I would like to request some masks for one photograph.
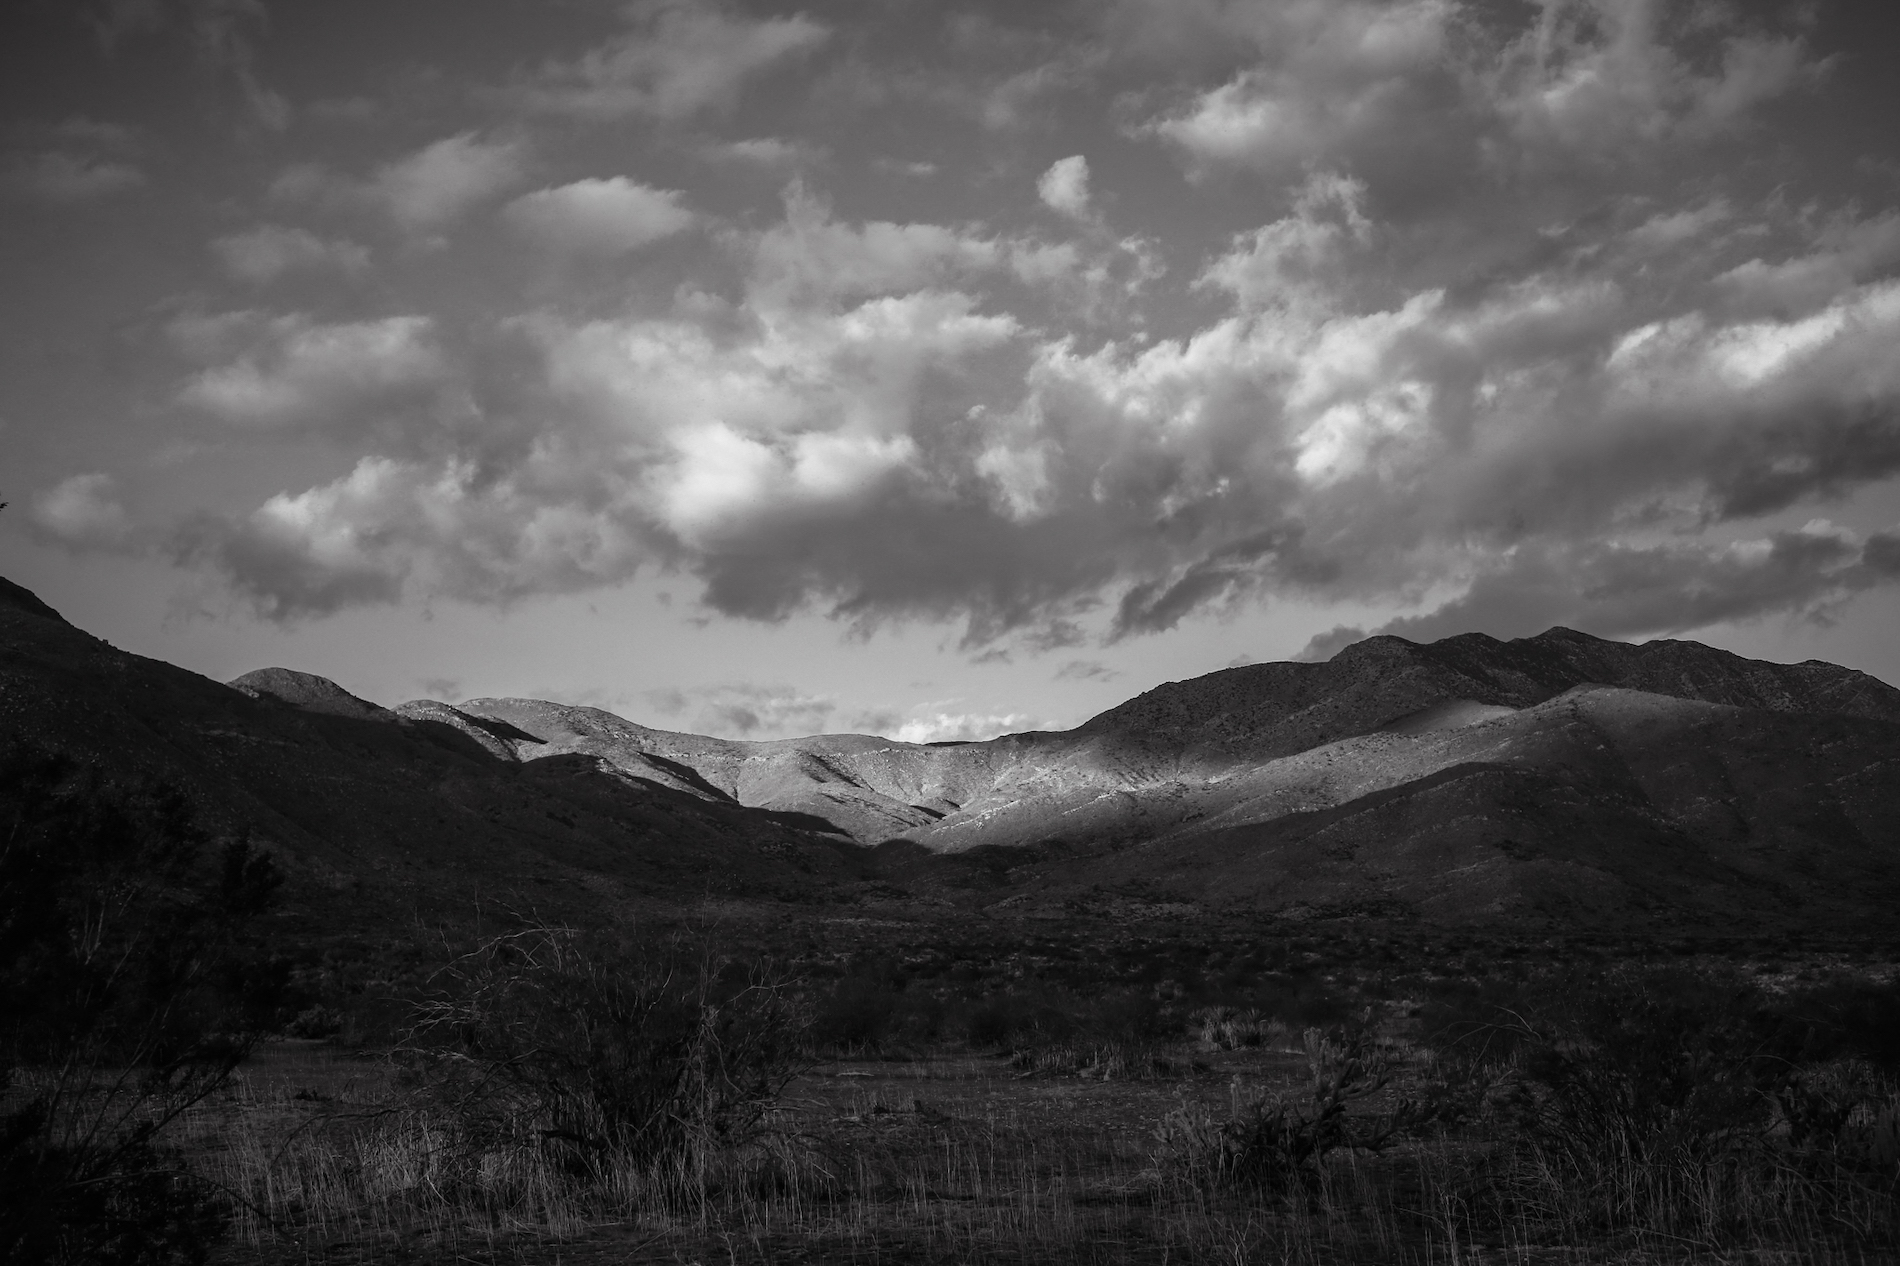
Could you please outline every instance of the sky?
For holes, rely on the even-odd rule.
[[[1120,0],[955,3],[918,0],[11,0],[0,17],[0,500],[0,571],[114,645],[223,679],[269,664],[319,673],[376,702],[523,695],[609,708],[643,725],[752,739],[852,730],[926,742],[1068,726],[1152,686],[1247,662],[1325,657],[1366,634],[1529,636],[1557,624],[1612,638],[1687,637],[1767,660],[1828,659],[1900,682],[1900,13],[1860,0]]]

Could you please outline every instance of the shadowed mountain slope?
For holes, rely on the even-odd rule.
[[[588,910],[703,893],[850,901],[872,877],[879,892],[967,906],[1097,900],[1104,893],[1265,912],[1372,910],[1446,920],[1876,919],[1900,899],[1900,691],[1864,674],[1822,663],[1769,665],[1680,640],[1628,646],[1560,629],[1511,643],[1471,634],[1427,645],[1373,637],[1322,663],[1262,663],[1161,686],[1069,730],[934,747],[854,734],[750,744],[648,728],[599,710],[526,699],[417,701],[386,710],[312,674],[265,668],[225,685],[118,651],[74,629],[23,589],[0,588],[0,734],[73,755],[126,782],[164,778],[185,788],[220,829],[247,829],[282,850],[315,888],[417,906],[482,892]]]
[[[583,753],[521,762],[510,744],[530,741],[498,723],[462,716],[444,705],[420,705],[395,712],[356,699],[323,678],[276,669],[249,674],[231,686],[119,650],[76,629],[25,591],[9,584],[0,593],[0,742],[24,744],[92,766],[121,788],[167,781],[189,795],[206,826],[223,833],[249,832],[277,852],[310,899],[423,913],[485,896],[564,909],[599,909],[656,895],[709,894],[809,897],[856,871],[856,852],[773,816],[680,793],[661,779],[640,779]]]

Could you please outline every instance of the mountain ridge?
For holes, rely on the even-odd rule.
[[[1560,628],[1508,643],[1473,633],[1424,644],[1381,636],[1345,648],[1327,662],[1248,665],[1157,686],[1074,727],[951,745],[911,744],[867,734],[747,742],[655,729],[602,710],[530,699],[417,700],[386,709],[311,673],[262,668],[225,685],[115,649],[76,629],[25,589],[0,581],[0,736],[61,751],[130,782],[161,778],[185,787],[216,828],[249,833],[287,856],[313,889],[411,904],[466,900],[472,886],[596,914],[717,895],[746,900],[1052,909],[1146,893],[1212,910],[1386,909],[1434,919],[1862,918],[1900,895],[1900,689],[1825,662],[1773,665],[1684,641],[1617,643]]]

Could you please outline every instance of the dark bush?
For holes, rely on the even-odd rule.
[[[1895,1164],[1881,1133],[1895,1103],[1892,1083],[1862,1057],[1878,1045],[1879,1025],[1845,1019],[1880,1011],[1810,994],[1774,999],[1730,972],[1629,968],[1557,976],[1506,1001],[1493,994],[1490,1023],[1466,1019],[1486,1005],[1471,995],[1435,1014],[1430,1039],[1447,1065],[1464,1068],[1466,1086],[1496,1086],[1487,1105],[1505,1145],[1489,1195],[1506,1221],[1555,1219],[1567,1234],[1644,1233],[1705,1245],[1824,1235],[1892,1237],[1896,1231]]]
[[[1347,1149],[1381,1150],[1416,1122],[1420,1111],[1411,1101],[1402,1101],[1383,1113],[1351,1113],[1351,1107],[1385,1090],[1395,1069],[1390,1057],[1363,1031],[1336,1030],[1330,1035],[1311,1028],[1302,1035],[1311,1083],[1303,1094],[1292,1097],[1260,1090],[1245,1094],[1237,1083],[1229,1113],[1224,1117],[1186,1102],[1163,1118],[1155,1133],[1157,1166],[1165,1174],[1205,1190],[1247,1188],[1279,1194],[1316,1192],[1323,1162],[1332,1153]]]
[[[983,999],[970,1011],[966,1023],[967,1038],[971,1046],[979,1049],[992,1050],[1008,1046],[1017,1035],[1028,1027],[1027,1018],[1019,1000],[1009,995],[994,995]]]
[[[67,760],[16,748],[0,763],[0,1081],[12,1091],[0,1120],[0,1261],[146,1263],[201,1260],[221,1221],[219,1201],[164,1148],[165,1133],[182,1113],[221,1086],[270,1024],[286,972],[251,943],[246,927],[270,900],[280,880],[270,861],[239,840],[206,857],[211,840],[195,825],[183,795],[162,786],[118,793]]]
[[[601,1178],[621,1167],[703,1174],[710,1160],[753,1139],[786,1084],[803,1066],[808,1037],[794,1010],[788,985],[761,966],[733,972],[732,963],[676,945],[629,946],[583,936],[566,928],[535,926],[482,943],[438,974],[405,1044],[405,1054],[425,1093],[456,1127],[470,1155],[499,1146],[541,1149],[578,1178]]]
[[[840,1054],[863,1054],[879,1049],[891,1035],[905,1000],[902,993],[883,977],[874,975],[849,975],[839,980],[827,996],[821,997],[812,1021],[811,1037],[818,1048]]]

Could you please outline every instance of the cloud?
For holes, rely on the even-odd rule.
[[[1713,625],[1785,615],[1822,623],[1852,595],[1896,578],[1893,534],[1877,535],[1865,541],[1820,519],[1800,529],[1719,545],[1685,542],[1644,545],[1593,542],[1544,544],[1517,549],[1475,577],[1464,594],[1429,613],[1393,619],[1373,631],[1423,642],[1474,630],[1503,638],[1531,636],[1558,625],[1613,638],[1677,633]],[[1314,638],[1299,657],[1320,660],[1368,634],[1344,626]]]
[[[826,154],[822,148],[808,141],[769,137],[757,137],[728,142],[711,142],[701,148],[700,153],[713,161],[745,164],[770,171],[786,171],[822,161]]]
[[[743,243],[749,259],[747,285],[755,301],[777,309],[813,302],[915,291],[921,287],[957,281],[1000,266],[1007,257],[1002,243],[965,230],[937,224],[876,221],[853,225],[834,219],[828,206],[799,181],[785,190],[785,220]]]
[[[1217,86],[1202,89],[1134,129],[1172,145],[1196,178],[1236,170],[1283,181],[1318,163],[1419,199],[1422,189],[1447,200],[1488,176],[1577,188],[1590,170],[1620,168],[1645,155],[1690,148],[1744,127],[1761,104],[1818,81],[1824,66],[1805,47],[1799,8],[1777,29],[1747,23],[1730,7],[1668,5],[1659,0],[1549,0],[1517,22],[1495,7],[1449,0],[1257,6],[1133,0],[1117,7],[1108,28],[1127,56],[1211,62],[1237,56],[1241,63]]]
[[[422,677],[418,682],[424,693],[424,698],[452,702],[463,698],[461,681],[455,678],[439,677]]]
[[[1297,661],[1308,662],[1326,662],[1341,650],[1370,636],[1364,628],[1358,626],[1338,625],[1311,638],[1293,658]]]
[[[552,251],[581,256],[612,257],[628,253],[684,231],[694,223],[694,214],[683,205],[683,195],[677,191],[656,189],[619,176],[605,179],[586,179],[524,195],[504,207],[502,214],[514,229]]]
[[[350,275],[360,274],[369,266],[369,249],[344,239],[322,239],[305,229],[264,223],[248,231],[216,238],[210,248],[227,277],[255,285],[267,284],[288,273],[334,271]]]
[[[1236,237],[1227,252],[1209,263],[1196,284],[1228,291],[1243,309],[1299,305],[1326,307],[1335,302],[1331,286],[1341,274],[1345,255],[1368,240],[1372,226],[1361,208],[1367,191],[1363,182],[1328,172],[1310,174],[1294,196],[1292,214]]]
[[[1351,1],[1329,5],[1233,6],[1209,20],[1254,54],[1254,62],[1220,85],[1196,94],[1185,106],[1151,120],[1144,130],[1176,146],[1197,173],[1224,167],[1270,173],[1293,170],[1322,155],[1335,164],[1345,156],[1384,149],[1400,138],[1423,138],[1428,129],[1448,123],[1443,105],[1458,78],[1453,58],[1461,9],[1446,0],[1409,0],[1387,5]]]
[[[938,711],[915,716],[886,731],[887,736],[901,742],[920,744],[942,742],[982,742],[1005,734],[1022,732],[1035,726],[1035,719],[1028,713],[957,713]]]
[[[736,683],[699,687],[680,693],[679,706],[670,711],[691,713],[690,732],[737,739],[765,739],[805,736],[822,732],[838,706],[830,697],[807,694],[791,686]]]
[[[1057,161],[1046,170],[1037,182],[1038,195],[1045,204],[1064,215],[1081,218],[1088,214],[1090,197],[1088,164],[1085,155],[1074,155]]]
[[[57,150],[51,150],[29,155],[11,156],[0,169],[0,186],[21,197],[56,205],[69,205],[100,200],[141,187],[146,183],[146,176],[139,167],[127,161]]]
[[[1705,11],[1703,21],[1720,33],[1718,65],[1704,73],[1675,46],[1670,36],[1689,32],[1671,29],[1666,6],[1655,0],[1573,0],[1548,6],[1531,28],[1499,52],[1483,83],[1493,107],[1517,139],[1532,149],[1592,153],[1638,143],[1697,138],[1729,128],[1761,102],[1780,96],[1821,73],[1799,36],[1736,29],[1733,18],[1717,10]]]
[[[447,361],[436,342],[433,319],[414,315],[325,324],[298,313],[278,316],[242,311],[211,316],[185,315],[172,321],[172,340],[188,355],[211,364],[189,377],[179,394],[180,402],[234,425],[268,428],[314,426],[341,429],[362,425],[365,416],[410,407],[431,397],[448,377]]]
[[[86,473],[72,476],[34,498],[29,514],[31,522],[41,535],[72,550],[123,550],[130,545],[134,523],[119,500],[115,479],[106,473]]]
[[[1884,219],[1771,208],[1721,211],[1703,187],[1684,200],[1624,199],[1560,233],[1504,222],[1515,248],[1473,273],[1415,277],[1391,264],[1409,253],[1437,264],[1435,244],[1380,216],[1367,180],[1316,168],[1285,192],[1284,213],[1232,238],[1200,269],[1192,294],[1203,314],[1172,337],[1082,335],[1088,296],[1041,283],[1026,314],[1021,262],[1036,245],[979,225],[845,220],[796,184],[780,221],[715,237],[732,282],[586,315],[550,309],[508,322],[535,359],[527,384],[434,431],[430,439],[365,459],[347,478],[275,499],[269,513],[226,520],[197,554],[281,617],[434,592],[487,602],[617,583],[648,565],[692,574],[712,612],[767,621],[812,608],[865,628],[895,619],[963,620],[966,643],[1041,653],[1084,637],[1137,637],[1272,596],[1416,606],[1426,594],[1471,591],[1459,618],[1504,618],[1478,601],[1498,586],[1536,596],[1568,567],[1625,596],[1570,614],[1603,621],[1730,619],[1749,609],[1818,612],[1864,588],[1874,564],[1827,555],[1820,588],[1753,590],[1784,574],[1709,542],[1754,532],[1747,523],[1900,474],[1900,289]],[[314,417],[320,326],[255,316],[200,319],[191,332],[208,398],[234,417]],[[432,330],[381,330],[394,382],[425,392],[462,372],[433,349]],[[1817,559],[1832,546],[1769,537],[1772,557]],[[1061,278],[1096,268],[1102,256],[1079,244]],[[374,414],[374,392],[345,409]]]
[[[732,107],[745,82],[776,65],[811,54],[828,39],[828,28],[802,15],[754,20],[731,14],[718,5],[687,0],[662,0],[626,5],[627,29],[572,61],[550,62],[517,85],[515,96],[530,110],[604,122],[639,116],[675,121]]]
[[[370,211],[389,217],[401,229],[417,235],[438,236],[472,210],[522,184],[527,176],[527,144],[519,139],[486,139],[472,130],[441,139],[378,166],[368,176],[356,177],[316,162],[297,162],[283,169],[270,185],[269,196],[275,202],[308,204],[332,211]]]
[[[457,594],[478,602],[506,602],[530,593],[587,588],[628,576],[644,552],[641,542],[599,504],[613,491],[604,481],[548,461],[497,480],[467,461],[436,464],[368,456],[340,480],[297,494],[278,494],[242,520],[204,517],[185,525],[169,544],[176,559],[218,571],[266,618],[285,621],[325,614],[349,606],[395,602],[412,579],[424,592]]]
[[[1108,680],[1120,675],[1117,671],[1098,661],[1077,659],[1066,662],[1054,675],[1054,680]]]
[[[475,206],[519,183],[524,174],[522,145],[511,140],[484,141],[474,132],[465,132],[435,142],[403,158],[383,165],[369,181],[363,192],[386,208],[399,225],[412,231],[441,229]]]

